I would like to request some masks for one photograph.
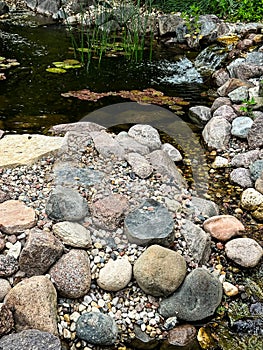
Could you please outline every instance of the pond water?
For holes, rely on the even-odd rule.
[[[96,103],[76,100],[72,101],[61,97],[61,93],[71,90],[77,90],[85,88],[99,92],[138,89],[140,90],[151,87],[161,91],[167,95],[183,97],[192,104],[208,104],[207,100],[201,97],[201,93],[207,89],[200,76],[192,77],[196,72],[189,67],[190,61],[185,62],[186,67],[189,71],[189,79],[193,82],[185,83],[186,73],[182,72],[180,77],[175,77],[179,83],[175,83],[173,74],[178,68],[178,62],[182,57],[186,57],[189,53],[174,51],[168,51],[160,47],[154,49],[152,62],[147,59],[141,62],[131,62],[123,57],[103,59],[99,67],[98,60],[93,59],[88,67],[68,71],[66,74],[53,74],[45,71],[55,61],[62,61],[66,59],[74,58],[74,53],[69,49],[72,45],[71,40],[64,27],[54,24],[43,24],[30,27],[20,22],[16,23],[3,20],[0,24],[0,56],[16,59],[20,63],[19,67],[6,71],[7,79],[0,82],[0,128],[12,132],[46,133],[51,125],[61,123],[78,121],[90,112],[110,104],[125,101],[118,97],[110,97],[102,99]]]

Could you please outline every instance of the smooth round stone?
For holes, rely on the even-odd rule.
[[[254,189],[255,188],[248,188],[242,193],[241,198],[241,206],[245,209],[250,210],[252,211],[257,209],[263,202],[263,194],[262,194]]]
[[[76,323],[76,333],[79,338],[84,340],[91,344],[102,345],[112,345],[116,342],[118,334],[118,329],[114,319],[107,315],[103,314],[99,312],[88,312],[90,313],[85,313],[81,315],[78,319]]]
[[[245,267],[252,267],[256,266],[259,262],[263,255],[263,250],[259,244],[254,240],[249,238],[238,238],[230,241],[225,245],[225,251],[228,258],[232,260],[239,265]]]
[[[231,133],[232,135],[243,139],[243,138],[247,138],[247,136],[250,130],[253,123],[253,120],[249,117],[238,117],[234,119],[232,123]]]
[[[127,256],[122,257],[116,260],[109,260],[101,270],[100,270],[98,279],[97,280],[98,285],[103,289],[109,291],[117,291],[125,288],[130,281],[132,277],[132,266],[129,261]]]
[[[233,296],[237,295],[239,291],[237,287],[232,284],[228,282],[223,282],[223,287],[224,293],[228,296]]]
[[[212,237],[222,241],[226,241],[230,239],[235,236],[239,235],[246,230],[244,226],[238,219],[231,215],[219,215],[210,218],[205,221],[203,225],[205,231],[210,233]]]
[[[190,321],[196,321],[201,320],[213,315],[216,309],[221,302],[222,296],[222,285],[218,279],[207,270],[203,268],[197,268],[188,274],[180,288],[171,296],[161,301],[159,311],[162,316],[166,318],[176,316],[181,320]]]
[[[168,332],[167,340],[162,344],[161,349],[162,350],[170,350],[174,349],[174,350],[182,348],[183,349],[187,348],[188,349],[198,349],[197,339],[196,341],[197,332],[196,328],[192,325],[188,324],[182,324],[184,325],[179,325],[175,327]]]
[[[212,167],[216,169],[217,168],[224,168],[229,166],[229,162],[227,158],[219,156],[216,156],[214,162],[212,163]]]
[[[148,199],[138,208],[131,212],[127,215],[124,221],[124,232],[128,239],[130,243],[134,243],[138,245],[148,245],[153,243],[166,245],[173,240],[174,234],[173,230],[174,226],[174,222],[172,217],[165,206],[158,202],[152,199]]]
[[[136,260],[134,267],[134,276],[139,286],[145,293],[156,296],[166,296],[172,293],[180,286],[186,275],[186,263],[183,257],[178,253],[172,250],[156,245],[152,245]]]

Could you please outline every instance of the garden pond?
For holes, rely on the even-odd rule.
[[[204,149],[201,139],[201,130],[189,122],[187,114],[188,106],[212,104],[208,93],[209,87],[204,79],[192,66],[191,59],[195,53],[187,52],[177,49],[168,50],[160,46],[155,46],[151,62],[147,57],[147,51],[144,59],[139,62],[130,61],[122,56],[104,58],[100,63],[94,57],[86,67],[68,69],[62,74],[49,73],[46,69],[54,67],[53,63],[76,58],[72,49],[71,37],[64,27],[56,23],[51,23],[45,18],[37,18],[22,12],[16,14],[12,20],[0,20],[0,55],[4,64],[10,59],[14,59],[20,64],[3,71],[7,79],[0,81],[0,129],[13,133],[40,133],[47,134],[51,126],[62,123],[76,122],[81,120],[92,121],[116,130],[125,130],[132,124],[140,122],[152,125],[159,129],[163,138],[177,146],[184,154],[185,161],[182,165],[190,182],[194,180],[199,193],[217,202],[221,207],[223,213],[232,214],[238,206],[240,189],[230,184],[225,173],[218,171],[212,179],[209,175],[209,166],[214,158],[214,154]],[[71,91],[86,89],[99,93],[104,93],[136,90],[138,94],[142,91],[149,88],[159,91],[170,97],[179,97],[184,101],[179,108],[171,111],[169,103],[160,103],[163,107],[130,102],[130,95],[112,94],[96,101],[67,98],[61,95]],[[219,343],[220,349],[261,349],[262,344],[257,335],[241,336],[242,328],[237,336],[230,333],[224,322],[214,327],[214,320],[204,328],[204,333],[202,347],[206,349],[216,349]],[[256,295],[256,300],[262,301],[262,266],[252,271],[239,271],[241,284],[246,280],[246,294]],[[254,317],[241,299],[233,302],[230,323],[244,318],[250,321]],[[229,305],[226,299],[224,305],[218,312],[217,319],[223,318]],[[259,226],[250,225],[248,231],[252,233],[258,231]],[[212,332],[217,340],[217,345],[210,342]]]

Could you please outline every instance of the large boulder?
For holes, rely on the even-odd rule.
[[[203,268],[197,268],[187,275],[181,287],[171,296],[161,301],[159,311],[162,316],[166,318],[175,316],[182,320],[189,321],[196,321],[201,320],[213,315],[220,303],[222,298],[222,286],[219,280],[215,277],[207,270]]]
[[[46,276],[32,276],[34,277],[27,278],[14,286],[6,296],[4,303],[13,313],[15,324],[15,328],[17,332],[27,329],[36,329],[58,335],[57,324],[57,293],[51,281]]]
[[[178,253],[172,250],[156,245],[152,245],[139,257],[134,266],[134,276],[141,289],[148,294],[156,296],[166,296],[172,293],[180,286],[186,275],[186,263],[183,257]]]

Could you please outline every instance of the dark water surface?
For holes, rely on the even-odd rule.
[[[69,49],[72,45],[70,36],[63,27],[56,24],[31,27],[24,25],[5,22],[0,22],[0,56],[17,59],[21,66],[5,72],[7,79],[0,82],[0,128],[12,132],[46,133],[50,126],[60,123],[77,121],[96,109],[115,103],[125,101],[117,97],[108,97],[96,102],[89,102],[76,100],[68,100],[60,95],[70,90],[76,90],[87,88],[97,92],[142,89],[152,87],[163,92],[167,95],[182,97],[193,104],[208,103],[199,95],[208,88],[203,83],[175,84],[164,80],[165,76],[169,69],[169,63],[174,64],[178,58],[186,55],[188,53],[169,52],[160,47],[154,49],[152,62],[146,59],[139,63],[129,61],[123,57],[103,59],[99,67],[96,59],[91,61],[90,66],[75,70],[70,70],[65,74],[54,74],[46,72],[46,68],[50,66],[54,61],[61,61],[65,59],[74,58],[74,53]],[[123,123],[119,119],[118,124]]]

